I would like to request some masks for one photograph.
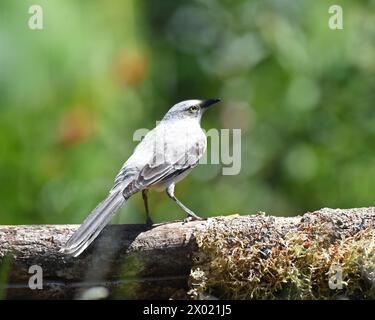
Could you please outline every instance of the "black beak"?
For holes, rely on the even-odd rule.
[[[208,100],[203,100],[201,103],[201,107],[204,108],[206,108],[221,101],[220,99],[206,99]]]

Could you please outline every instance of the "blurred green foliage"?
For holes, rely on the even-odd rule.
[[[118,170],[137,144],[131,138],[137,128],[152,128],[173,103],[190,98],[220,97],[223,103],[207,113],[202,123],[204,128],[242,128],[242,170],[238,176],[222,176],[220,165],[201,165],[176,188],[176,195],[194,210],[203,216],[237,213],[253,213],[259,210],[278,215],[292,215],[323,207],[353,207],[374,205],[375,173],[375,1],[334,1],[344,8],[344,30],[331,30],[328,26],[328,1],[277,0],[197,1],[127,1],[19,0],[1,0],[0,8],[0,224],[59,223],[79,223],[107,193]],[[150,197],[153,218],[157,221],[184,217],[180,209],[163,194],[152,193]],[[141,196],[135,196],[114,220],[123,223],[144,222],[145,218]],[[36,31],[28,29],[30,4],[41,4],[44,14],[44,30]]]

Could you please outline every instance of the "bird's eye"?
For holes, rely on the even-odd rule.
[[[198,110],[198,106],[191,106],[189,109],[190,112],[193,113],[197,112]]]

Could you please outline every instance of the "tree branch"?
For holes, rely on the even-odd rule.
[[[24,298],[33,299],[59,299],[112,297],[121,298],[184,298],[188,297],[203,298],[209,295],[228,298],[256,298],[285,297],[285,283],[290,290],[290,284],[307,275],[305,267],[315,265],[314,257],[319,255],[318,262],[322,267],[321,255],[326,254],[324,268],[349,259],[342,250],[344,244],[353,250],[355,244],[364,244],[374,254],[372,234],[375,228],[375,207],[354,209],[324,209],[296,217],[273,217],[260,214],[252,216],[234,216],[210,218],[206,221],[196,221],[185,224],[175,222],[158,225],[149,230],[143,225],[109,225],[91,247],[78,258],[69,257],[58,251],[76,229],[77,225],[54,225],[0,226],[0,276],[8,271],[6,284],[2,285],[8,299]],[[315,288],[322,292],[320,280],[328,287],[329,273],[323,268],[309,277],[320,275],[322,279],[316,280],[301,288],[294,288],[293,297],[313,298]],[[29,268],[33,265],[41,266],[43,271],[43,290],[30,290],[29,280],[33,273],[29,273]],[[367,298],[372,289],[367,288],[366,279],[372,274],[370,269],[359,283],[363,294],[358,298]],[[296,268],[296,279],[281,276],[281,270],[294,272],[291,265]],[[337,292],[344,295],[357,294],[345,288]],[[338,290],[328,290],[322,297],[326,297]],[[278,268],[273,269],[271,263],[279,263]],[[266,269],[273,274],[267,278]],[[287,257],[289,261],[283,260],[279,257]],[[337,254],[343,255],[339,260]]]

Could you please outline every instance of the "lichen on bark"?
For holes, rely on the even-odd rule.
[[[243,217],[209,219],[206,224],[196,230],[194,235],[197,247],[194,254],[194,262],[189,281],[189,297],[196,299],[215,298],[228,299],[375,299],[375,236],[374,207],[364,213],[355,210],[324,209],[295,218],[277,218],[259,214],[250,221]]]

